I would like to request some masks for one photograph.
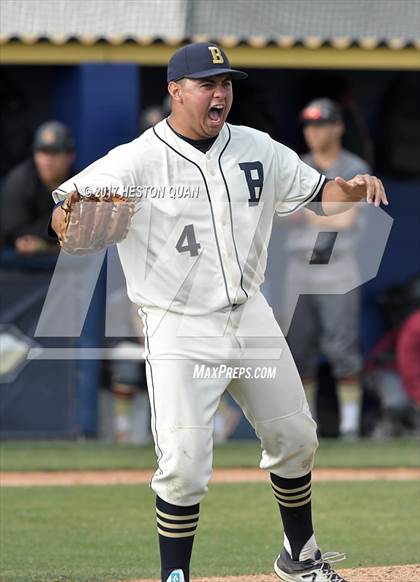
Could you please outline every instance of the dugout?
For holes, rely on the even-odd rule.
[[[370,160],[388,188],[391,204],[387,211],[395,220],[377,277],[363,286],[363,314],[360,333],[366,351],[382,333],[382,317],[374,297],[386,286],[402,282],[420,270],[420,175],[419,164],[420,43],[417,24],[420,18],[420,3],[410,0],[391,3],[384,0],[355,0],[351,3],[339,3],[328,0],[309,1],[269,0],[262,3],[243,0],[229,0],[221,3],[188,0],[120,2],[90,1],[26,3],[28,11],[7,0],[2,5],[0,46],[1,58],[0,78],[2,102],[0,125],[3,148],[1,175],[29,154],[32,132],[45,119],[56,118],[70,125],[76,137],[78,167],[83,167],[119,143],[131,140],[138,134],[140,112],[149,106],[162,103],[166,92],[165,64],[175,49],[188,40],[212,39],[225,46],[233,66],[247,69],[250,79],[235,87],[235,103],[229,120],[233,123],[250,125],[269,132],[278,140],[303,153],[304,146],[297,119],[300,108],[313,97],[326,95],[341,101],[347,109],[349,130],[344,145]],[[276,281],[281,279],[280,267],[271,261],[269,271]]]

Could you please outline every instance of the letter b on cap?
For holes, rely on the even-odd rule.
[[[224,59],[222,54],[219,48],[214,46],[209,46],[208,48],[212,55],[212,60],[213,64],[220,64],[224,63]]]

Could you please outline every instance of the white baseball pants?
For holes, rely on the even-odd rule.
[[[152,428],[159,467],[151,480],[151,487],[159,497],[175,505],[188,506],[199,503],[206,492],[212,471],[214,417],[223,393],[227,389],[240,406],[260,439],[262,451],[260,467],[285,478],[298,478],[312,470],[314,455],[317,447],[316,424],[311,417],[300,378],[287,344],[270,308],[262,294],[258,293],[243,304],[229,311],[200,316],[189,316],[147,307],[140,308],[147,336],[145,357],[151,409]]]

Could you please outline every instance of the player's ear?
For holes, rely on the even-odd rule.
[[[168,85],[168,91],[173,101],[178,102],[182,102],[182,83],[179,83],[174,81],[170,81]]]

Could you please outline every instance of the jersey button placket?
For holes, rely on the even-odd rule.
[[[229,292],[232,298],[236,298],[239,281],[237,281],[237,266],[235,253],[232,241],[232,237],[230,221],[228,216],[229,212],[227,201],[223,200],[222,229],[223,230],[224,244],[226,248],[226,268],[229,284]],[[222,196],[226,196],[223,189]]]
[[[206,169],[209,175],[213,177],[214,176],[216,176],[217,172],[216,160],[210,155],[207,152],[206,157]]]
[[[236,294],[236,288],[233,282],[232,272],[232,258],[233,258],[231,246],[229,243],[230,237],[228,230],[230,227],[228,220],[228,214],[229,210],[226,205],[224,186],[222,178],[219,174],[217,164],[217,160],[210,155],[206,153],[206,169],[209,176],[209,181],[210,193],[214,209],[216,221],[216,225],[222,257],[223,265],[227,281],[229,295],[232,302],[234,301]]]

